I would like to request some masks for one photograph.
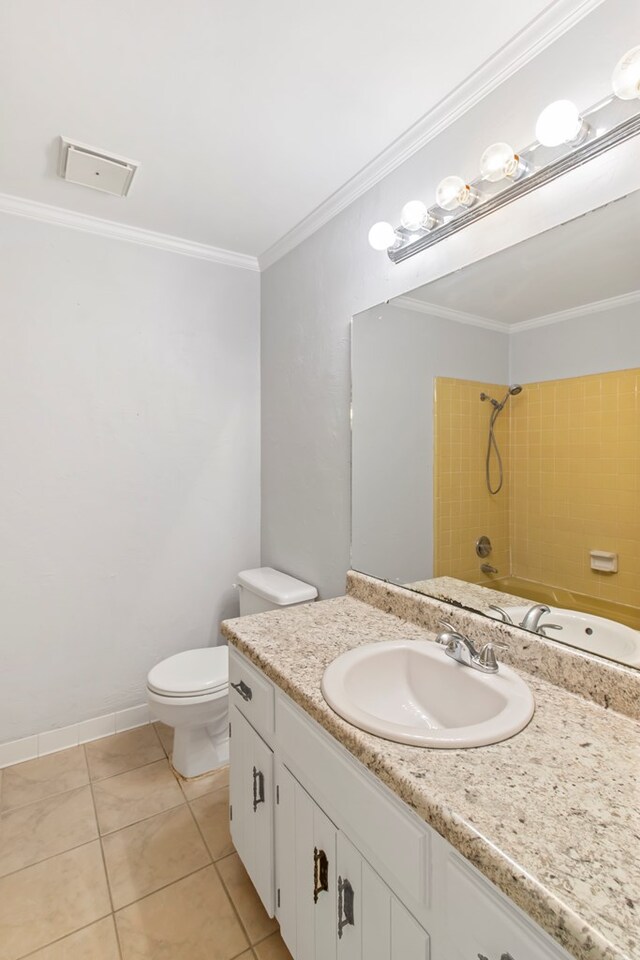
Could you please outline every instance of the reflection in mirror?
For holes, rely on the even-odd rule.
[[[640,191],[354,317],[352,332],[352,567],[357,570],[524,627],[549,638],[640,668],[640,273],[637,256]]]

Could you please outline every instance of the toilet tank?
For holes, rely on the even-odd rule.
[[[270,567],[263,567],[243,571],[238,574],[240,616],[308,603],[316,599],[317,591],[315,587]]]

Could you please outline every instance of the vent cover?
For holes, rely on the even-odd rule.
[[[114,155],[87,145],[61,137],[58,174],[65,180],[117,196],[123,197],[127,196],[135,173],[139,165],[137,161]]]

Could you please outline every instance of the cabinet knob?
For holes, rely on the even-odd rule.
[[[328,859],[326,853],[322,850],[315,847],[314,850],[314,905],[318,900],[319,893],[328,891]]]
[[[231,683],[231,685],[239,694],[245,701],[250,701],[252,698],[252,690],[244,681],[240,680],[238,683]]]
[[[253,769],[253,811],[256,812],[259,804],[265,802],[264,774],[254,766]]]
[[[354,903],[354,891],[350,881],[339,876],[338,881],[338,938],[342,939],[344,927],[350,925],[355,926]]]
[[[515,960],[510,953],[506,952],[501,954],[500,960]],[[478,960],[489,960],[489,958],[479,952],[477,955]]]

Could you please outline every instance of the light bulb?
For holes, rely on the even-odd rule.
[[[510,145],[500,141],[488,147],[482,155],[480,163],[481,174],[483,179],[490,182],[498,182],[503,179],[516,180],[526,172],[527,166],[514,151]]]
[[[580,115],[577,108],[570,100],[559,100],[550,104],[543,110],[538,118],[536,126],[536,138],[544,146],[552,147],[564,144],[577,144],[585,138],[588,132],[588,126]]]
[[[401,224],[404,229],[413,233],[423,230],[430,230],[435,228],[439,222],[428,210],[425,204],[421,201],[408,201],[401,210]]]
[[[421,201],[416,201],[407,202],[402,209],[400,221],[402,226],[407,230],[413,232],[420,230],[424,223],[428,213],[426,205]]]
[[[443,179],[438,185],[436,192],[436,203],[443,209],[449,211],[453,211],[459,206],[470,207],[475,201],[476,195],[461,177],[455,176],[450,176]]]
[[[384,251],[388,250],[400,240],[395,230],[391,224],[387,222],[378,222],[371,227],[368,236],[369,243],[374,250],[380,251]]]
[[[636,46],[625,53],[616,66],[612,76],[612,85],[615,96],[623,100],[629,100],[640,97],[640,46]]]

